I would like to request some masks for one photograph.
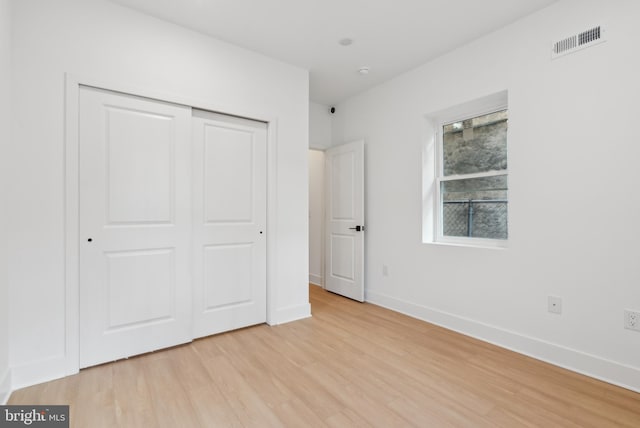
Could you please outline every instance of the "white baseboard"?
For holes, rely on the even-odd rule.
[[[320,275],[313,274],[309,274],[309,283],[314,284],[312,285],[322,286],[323,280],[322,276]]]
[[[284,308],[277,310],[276,322],[271,325],[277,325],[299,320],[302,319],[311,317],[311,308],[309,303],[305,304],[297,305]]]
[[[61,378],[69,375],[68,370],[68,361],[64,356],[60,356],[12,367],[12,386],[14,390]]]
[[[511,331],[465,318],[375,292],[367,291],[366,296],[366,301],[404,314],[460,333],[549,363],[612,384],[640,393],[640,368],[625,365],[563,346]]]
[[[6,405],[10,397],[12,390],[12,381],[11,370],[7,369],[0,377],[0,405]]]

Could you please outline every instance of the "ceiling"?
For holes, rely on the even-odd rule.
[[[332,105],[389,79],[549,5],[558,0],[255,0],[110,0],[117,3],[303,68],[310,70],[310,100],[321,104]],[[354,42],[349,46],[341,46],[339,40],[349,37]],[[360,75],[357,70],[364,66],[371,68],[368,75]]]

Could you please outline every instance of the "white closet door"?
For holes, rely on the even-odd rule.
[[[194,175],[194,326],[195,338],[265,322],[266,315],[266,156],[267,127],[265,123],[194,110],[193,127],[194,155],[193,171]]]
[[[191,108],[90,88],[81,88],[80,96],[80,366],[85,367],[190,341],[192,337],[192,285],[190,277],[191,214],[190,136]]]

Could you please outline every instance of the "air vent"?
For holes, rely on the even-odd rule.
[[[552,43],[552,59],[560,57],[603,42],[605,41],[604,35],[604,31],[601,26],[597,26],[582,32]]]

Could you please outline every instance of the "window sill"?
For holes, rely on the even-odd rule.
[[[473,248],[493,250],[504,250],[508,249],[508,241],[481,240],[478,242],[471,242],[464,240],[466,241],[437,241],[423,242],[424,244],[429,245],[452,247],[460,247]]]

